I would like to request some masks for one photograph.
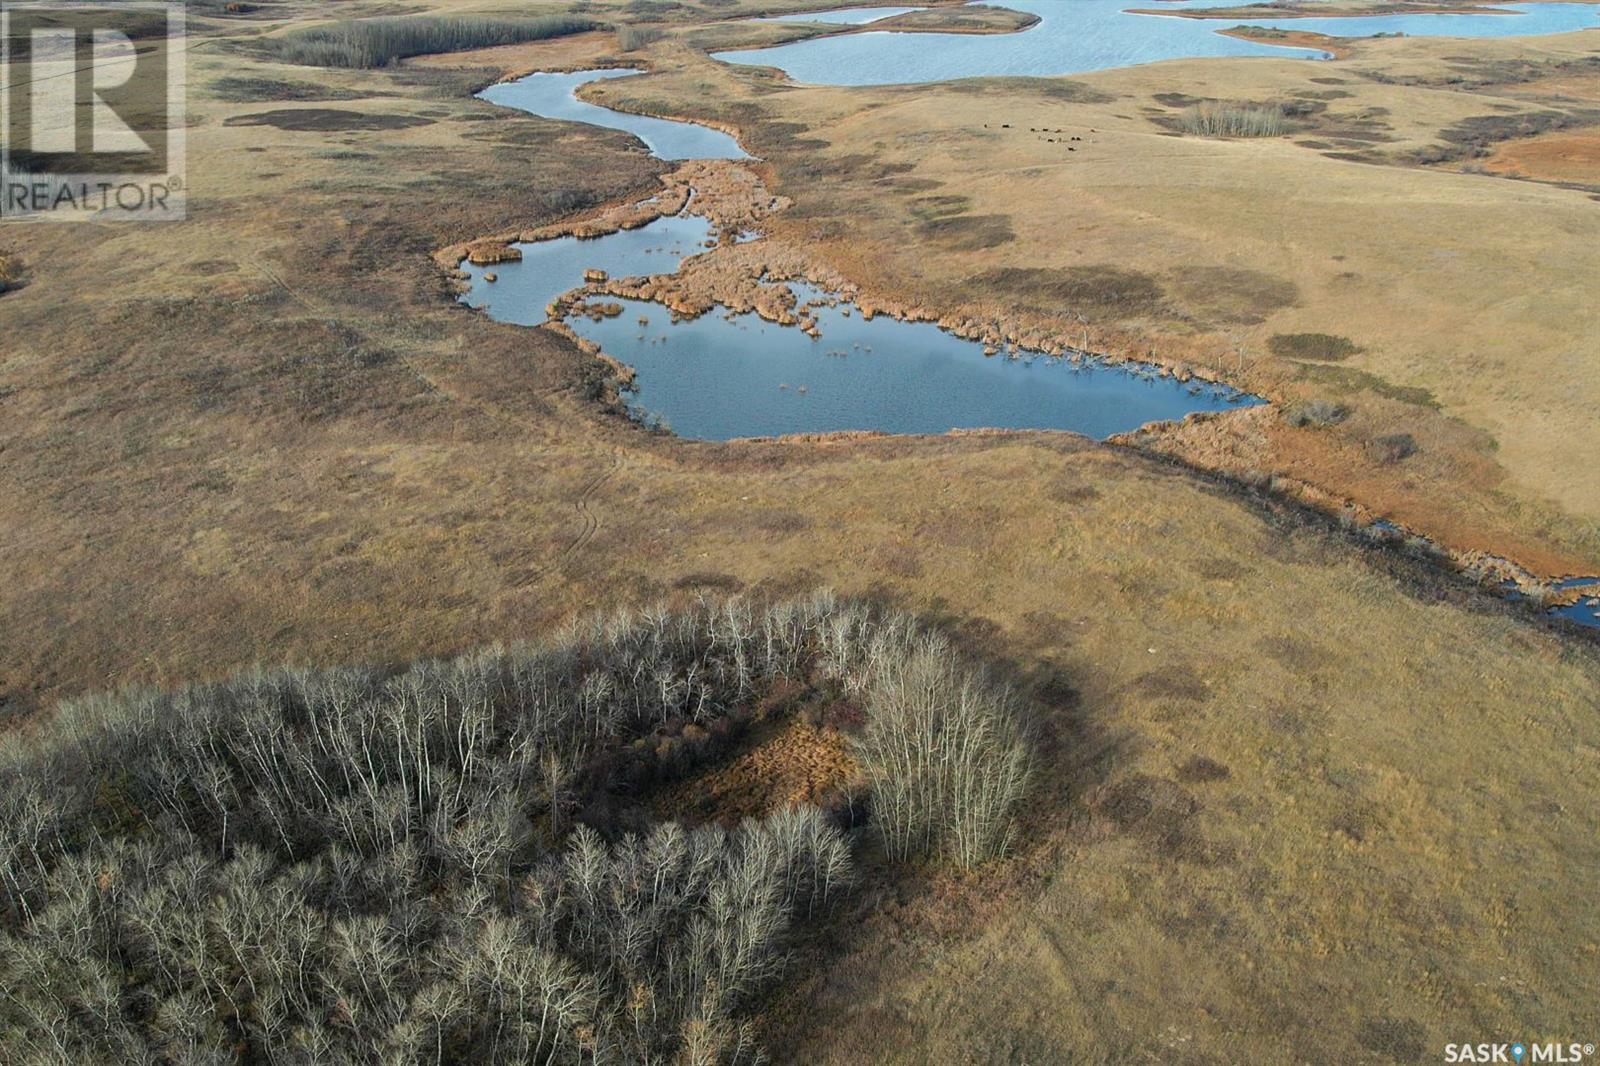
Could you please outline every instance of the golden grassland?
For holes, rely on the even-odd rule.
[[[393,661],[539,631],[579,611],[710,589],[778,593],[822,584],[939,614],[1050,709],[1044,783],[1017,857],[972,879],[910,878],[818,933],[795,982],[766,1012],[767,1041],[782,1061],[1406,1060],[1490,1031],[1578,1035],[1590,1021],[1600,920],[1581,884],[1600,859],[1600,652],[1401,557],[1359,549],[1327,527],[1166,462],[1058,433],[716,445],[652,436],[595,405],[600,369],[555,333],[500,325],[458,307],[429,253],[459,240],[543,224],[655,187],[664,167],[624,134],[542,121],[469,98],[504,68],[327,71],[254,60],[237,48],[317,8],[208,25],[191,56],[191,219],[180,226],[33,226],[0,231],[28,284],[0,298],[0,616],[0,699],[19,712],[89,688],[214,677],[254,662]],[[1335,111],[1387,107],[1385,152],[1431,143],[1430,125],[1487,114],[1501,98],[1376,81],[1360,72],[1444,70],[1446,54],[1558,60],[1594,46],[1582,39],[1531,43],[1375,43],[1347,65],[1184,63],[1057,82],[898,90],[805,90],[711,65],[668,38],[649,53],[664,73],[605,91],[679,112],[725,100],[721,119],[748,125],[773,190],[797,201],[773,227],[808,241],[863,283],[935,300],[1026,301],[1037,277],[962,288],[994,270],[1094,268],[1068,286],[1106,342],[1169,338],[1188,359],[1238,332],[1249,381],[1291,397],[1339,387],[1356,412],[1330,435],[1413,431],[1428,462],[1390,487],[1398,504],[1460,496],[1495,536],[1594,561],[1581,524],[1595,517],[1592,367],[1579,281],[1593,275],[1593,205],[1580,190],[1341,160],[1291,141],[1218,142],[1167,135],[1156,93],[1249,100],[1339,89]],[[1348,335],[1363,351],[1328,369],[1270,355],[1272,334]],[[1069,163],[1029,125],[1092,129]],[[1484,486],[1451,480],[1457,453],[1483,463]],[[759,8],[687,7],[684,21]]]

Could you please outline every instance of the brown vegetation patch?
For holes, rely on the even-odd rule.
[[[1201,318],[1227,324],[1258,324],[1274,311],[1294,306],[1300,299],[1298,287],[1292,281],[1257,270],[1233,267],[1186,267],[1176,272],[1169,283],[1172,290],[1190,312]]]
[[[1312,641],[1290,636],[1272,635],[1257,640],[1257,647],[1268,657],[1296,673],[1304,674],[1331,665],[1334,657],[1322,646]]]
[[[1600,111],[1592,109],[1570,110],[1545,109],[1511,114],[1491,114],[1470,117],[1440,131],[1439,136],[1445,143],[1424,149],[1413,154],[1413,161],[1424,165],[1456,159],[1489,156],[1492,146],[1507,141],[1532,139],[1553,132],[1600,124]]]
[[[1329,362],[1342,361],[1364,351],[1347,337],[1322,333],[1275,334],[1268,341],[1270,351],[1281,358]]]
[[[743,582],[735,576],[717,572],[696,572],[683,575],[673,581],[672,588],[681,589],[714,590],[727,593],[738,593],[743,587]]]
[[[872,24],[870,31],[919,32],[981,34],[1015,33],[1026,29],[1039,22],[1038,16],[998,6],[974,4],[953,8],[925,8],[904,13]]]
[[[0,294],[19,288],[23,282],[23,269],[20,260],[4,253],[0,253]]]
[[[1027,78],[997,76],[966,79],[950,82],[944,87],[947,92],[963,95],[1010,95],[1020,91],[1052,101],[1074,103],[1110,103],[1117,98],[1082,82],[1065,79],[1044,80]]]
[[[718,766],[658,793],[651,804],[658,817],[698,824],[713,822],[733,827],[746,818],[762,817],[793,804],[809,804],[828,808],[861,783],[859,767],[845,736],[833,727],[815,725],[797,716],[756,727],[744,749]]]
[[[1290,30],[1258,26],[1239,26],[1219,31],[1220,35],[1276,46],[1319,50],[1329,54],[1335,60],[1348,58],[1355,53],[1355,39],[1335,37],[1310,31]]]
[[[1133,773],[1094,789],[1088,798],[1088,805],[1094,815],[1121,830],[1142,830],[1160,835],[1172,832],[1199,809],[1199,803],[1184,789],[1173,780],[1143,773]]]
[[[1203,783],[1224,780],[1230,776],[1230,771],[1227,766],[1208,757],[1196,755],[1186,760],[1176,768],[1175,775],[1178,781],[1186,783]]]
[[[1600,184],[1600,126],[1510,141],[1499,145],[1479,164],[1486,172],[1500,176],[1525,178],[1540,181]]]
[[[1144,840],[1163,861],[1214,867],[1232,860],[1231,848],[1208,841],[1193,823],[1193,817],[1201,808],[1201,804],[1173,779],[1142,773],[1133,773],[1093,790],[1087,799],[1093,823],[1105,830],[1129,834]]]
[[[340,88],[327,84],[302,80],[290,80],[259,76],[227,76],[213,80],[209,85],[212,94],[222,100],[245,103],[274,101],[289,102],[335,101],[357,99],[370,94]]]
[[[1385,1016],[1365,1018],[1358,1029],[1357,1038],[1361,1047],[1397,1063],[1415,1063],[1424,1061],[1429,1049],[1428,1032],[1423,1026],[1410,1019],[1398,1019]]]
[[[1153,697],[1164,699],[1178,699],[1204,703],[1211,698],[1210,689],[1205,680],[1191,665],[1185,663],[1168,665],[1141,675],[1135,682],[1139,690]]]
[[[952,251],[977,251],[995,247],[1015,241],[1016,235],[1010,224],[1010,216],[998,214],[969,216],[965,215],[935,218],[921,223],[918,228],[921,235],[940,247]]]
[[[303,109],[282,109],[229,117],[223,124],[227,126],[270,126],[284,131],[303,132],[354,132],[395,130],[430,125],[435,120],[417,116],[381,113],[368,113],[326,108],[307,108]]]
[[[1368,450],[1377,461],[1384,463],[1397,463],[1417,453],[1418,445],[1411,433],[1381,434],[1366,443]]]
[[[1084,314],[1099,317],[1128,318],[1152,314],[1161,308],[1164,294],[1160,283],[1151,275],[1106,264],[1055,269],[1030,267],[1001,267],[967,278],[963,285],[969,297],[976,299],[1011,299],[1021,306],[1036,310]]]

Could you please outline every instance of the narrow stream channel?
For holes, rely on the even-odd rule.
[[[632,68],[596,69],[567,73],[536,73],[514,81],[495,84],[477,94],[483,100],[543,117],[623,130],[640,138],[656,157],[669,160],[751,158],[731,135],[698,124],[623,113],[579,100],[574,93],[581,86],[595,81],[636,75],[642,72]]]

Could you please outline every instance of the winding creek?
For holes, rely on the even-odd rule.
[[[1153,367],[1013,352],[1006,356],[928,324],[855,313],[849,303],[803,283],[788,282],[797,304],[815,321],[817,336],[758,317],[719,311],[683,319],[656,302],[607,297],[596,303],[611,313],[571,314],[563,321],[573,331],[637,373],[625,401],[635,416],[689,438],[715,440],[857,430],[919,435],[978,428],[1068,430],[1101,439],[1155,421],[1265,402],[1218,383],[1180,380]],[[845,85],[901,81],[911,82],[995,74],[1052,75],[1182,56],[1320,53],[1264,46],[1223,36],[1202,20],[1129,14],[1126,0],[1077,0],[1070,28],[1052,0],[1008,0],[1008,6],[1041,15],[1041,22],[1023,33],[1001,35],[855,33],[718,57],[736,62],[779,66],[797,80]],[[463,262],[464,302],[500,321],[531,326],[548,322],[547,308],[596,269],[615,279],[668,274],[718,242],[710,221],[685,212],[595,238],[565,237],[517,245],[522,260],[483,266]],[[640,73],[627,68],[530,75],[483,90],[482,99],[545,117],[631,131],[663,160],[751,159],[731,135],[693,123],[622,113],[576,99],[576,90],[588,82]],[[1589,4],[1508,4],[1524,14],[1280,20],[1293,29],[1412,33],[1423,27],[1470,36],[1551,32],[1596,25]],[[1581,625],[1600,627],[1600,578],[1569,578],[1558,588],[1587,590],[1574,601],[1549,610]],[[830,13],[829,22],[868,22],[907,9],[873,8]],[[1214,6],[1215,0],[1182,0],[1173,6]]]
[[[495,84],[479,93],[479,97],[493,103],[543,117],[623,130],[638,136],[657,157],[669,160],[751,158],[729,134],[697,124],[622,113],[580,100],[574,95],[578,87],[596,81],[640,74],[638,69],[619,68],[560,73],[536,73],[514,81]]]

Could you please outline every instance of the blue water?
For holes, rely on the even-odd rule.
[[[1594,5],[1579,3],[1511,3],[1494,5],[1518,14],[1414,14],[1337,18],[1304,18],[1257,21],[1242,20],[1249,24],[1285,29],[1296,29],[1333,36],[1354,37],[1399,33],[1411,36],[1473,38],[1544,35],[1600,27],[1600,18]]]
[[[464,262],[460,268],[470,276],[470,291],[461,298],[465,303],[486,311],[497,320],[523,325],[537,325],[547,321],[546,307],[558,296],[583,284],[584,270],[598,268],[615,277],[674,273],[683,258],[706,250],[703,243],[713,235],[706,219],[686,214],[658,219],[647,226],[592,239],[570,237],[515,245],[523,254],[523,260],[480,267]],[[498,280],[492,284],[483,280],[485,273],[494,273]]]
[[[1584,626],[1600,628],[1600,597],[1587,595],[1568,605],[1549,608],[1547,614],[1558,616]],[[1560,589],[1573,589],[1600,586],[1600,576],[1579,576],[1556,582],[1556,587]],[[1514,582],[1506,581],[1500,586],[1509,599],[1520,600],[1525,598]]]
[[[564,73],[536,73],[515,81],[493,85],[478,94],[480,98],[499,105],[525,111],[546,118],[579,122],[631,132],[641,139],[655,156],[669,160],[706,158],[745,159],[751,158],[731,135],[696,124],[623,113],[581,101],[573,94],[579,86],[598,80],[630,76],[641,72],[633,69],[606,69]]]
[[[1257,401],[1220,386],[1141,376],[1130,370],[1092,362],[1077,367],[1062,359],[986,357],[980,344],[953,336],[930,323],[910,323],[879,316],[870,320],[826,306],[814,312],[822,336],[814,339],[794,327],[772,324],[751,313],[735,316],[713,313],[675,324],[660,304],[620,300],[626,310],[617,318],[570,320],[571,328],[638,372],[629,406],[682,436],[709,440],[849,430],[876,430],[899,434],[936,434],[959,428],[1070,430],[1100,439],[1150,422]]]
[[[1149,368],[1121,368],[1090,361],[1076,366],[1062,359],[985,357],[982,345],[947,334],[931,323],[908,323],[824,306],[814,311],[822,336],[816,340],[795,327],[768,323],[753,313],[735,316],[717,312],[674,323],[666,307],[645,301],[615,300],[626,308],[621,316],[595,321],[576,315],[567,324],[639,373],[628,403],[641,417],[660,422],[682,436],[712,440],[858,429],[900,433],[940,433],[956,428],[1060,429],[1101,438],[1154,421],[1260,401],[1225,387],[1158,377]],[[712,230],[703,218],[679,215],[597,239],[566,238],[522,245],[523,261],[480,267],[462,264],[472,281],[462,300],[501,321],[533,326],[546,321],[545,308],[555,297],[581,284],[584,269],[599,268],[616,277],[671,273],[685,257],[701,251]],[[824,296],[806,285],[790,285],[802,302]]]
[[[857,25],[869,23],[919,9],[914,7],[863,7],[839,10],[791,14],[752,19],[756,22],[810,22],[834,24]]]
[[[1006,7],[1036,14],[1042,21],[1021,33],[992,35],[916,34],[879,31],[838,35],[763,49],[717,53],[715,58],[737,64],[779,67],[797,82],[833,85],[905,84],[984,76],[1056,76],[1178,58],[1235,56],[1322,57],[1318,51],[1261,44],[1221,35],[1236,22],[1130,14],[1129,7],[1177,9],[1224,6],[1227,0],[1191,0],[1165,5],[1152,0],[1003,0]],[[1246,19],[1248,24],[1352,36],[1403,31],[1412,35],[1497,36],[1549,34],[1600,25],[1593,5],[1556,3],[1505,4],[1519,15],[1415,15],[1312,19]]]

